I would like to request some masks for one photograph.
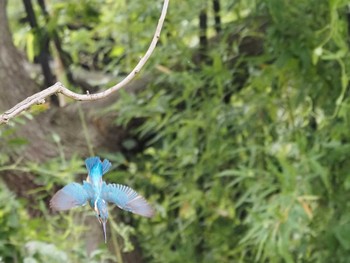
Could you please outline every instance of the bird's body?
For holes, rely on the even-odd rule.
[[[103,227],[104,237],[106,243],[106,223],[108,219],[108,213],[107,204],[108,202],[116,204],[120,208],[127,211],[147,217],[152,217],[154,213],[153,208],[149,205],[145,199],[132,189],[126,186],[117,184],[106,184],[102,179],[103,175],[108,172],[111,166],[111,163],[105,159],[102,163],[99,157],[90,157],[85,160],[86,167],[88,171],[88,175],[86,181],[83,181],[83,185],[76,183],[70,183],[56,193],[50,201],[50,205],[53,210],[60,211],[67,210],[77,206],[83,206],[88,202],[91,207],[96,213],[97,218]]]

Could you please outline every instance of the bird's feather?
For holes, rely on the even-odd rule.
[[[88,171],[89,174],[92,169],[94,167],[101,162],[99,157],[97,156],[93,157],[90,157],[85,160],[86,167]]]
[[[95,156],[97,157],[91,157],[86,159],[85,162],[88,171],[88,175],[87,180],[93,186],[94,190],[98,195],[101,190],[102,184],[103,167],[99,157]]]
[[[57,192],[50,201],[50,207],[54,210],[58,211],[67,210],[77,206],[81,206],[83,205],[91,198],[88,183],[84,182],[84,186],[80,184],[76,183],[71,183],[67,185]]]
[[[100,168],[101,165],[102,167],[102,175],[103,175],[108,172],[111,166],[112,166],[109,160],[105,159],[102,163],[98,156],[94,156],[96,157],[90,157],[85,160],[86,167],[88,171],[89,175],[91,171],[97,167],[99,168],[97,170],[101,169]]]
[[[86,192],[87,192],[89,199],[91,199],[94,195],[94,191],[91,184],[84,180],[83,183],[83,187]]]
[[[109,184],[103,183],[102,188],[101,196],[105,201],[110,202],[116,204],[120,208],[127,211],[147,217],[151,217],[155,214],[153,209],[142,196],[132,189],[126,186],[118,184]]]
[[[102,165],[103,175],[108,172],[110,168],[112,165],[109,160],[105,159],[102,163]]]

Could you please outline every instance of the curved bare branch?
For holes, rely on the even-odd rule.
[[[65,87],[62,83],[58,82],[42,91],[35,94],[25,99],[7,111],[0,115],[0,125],[8,122],[12,118],[18,115],[32,106],[38,104],[44,103],[46,98],[54,94],[60,93],[68,97],[78,101],[92,101],[101,99],[106,97],[120,89],[126,85],[138,74],[149,58],[153,52],[155,48],[160,37],[161,30],[165,19],[168,7],[169,0],[164,0],[162,11],[152,40],[148,49],[145,54],[140,60],[133,70],[120,82],[104,91],[98,93],[92,94],[80,94],[73,92]]]

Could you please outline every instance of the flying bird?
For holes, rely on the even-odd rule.
[[[76,183],[74,182],[67,185],[57,192],[50,201],[50,207],[55,211],[61,211],[68,210],[74,207],[85,205],[88,202],[90,206],[95,212],[98,220],[102,226],[105,243],[107,242],[106,231],[106,225],[108,218],[108,214],[107,203],[111,203],[115,204],[121,209],[146,217],[152,217],[154,214],[154,210],[142,196],[132,189],[127,186],[118,184],[107,184],[102,178],[104,174],[108,172],[111,166],[110,161],[106,159],[102,162],[98,156],[86,158],[85,162],[88,173],[86,181],[84,180],[82,184]]]

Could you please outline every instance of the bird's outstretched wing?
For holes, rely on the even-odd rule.
[[[127,211],[146,217],[152,217],[154,214],[154,210],[142,196],[132,189],[126,186],[118,184],[109,184],[103,183],[102,188],[101,196],[105,201],[110,202],[116,204],[120,208]]]
[[[84,181],[83,185],[76,183],[71,183],[67,185],[60,190],[54,195],[50,201],[50,206],[53,210],[57,211],[61,211],[70,209],[77,206],[81,206],[85,204],[91,197],[92,193],[91,185],[88,183]]]

